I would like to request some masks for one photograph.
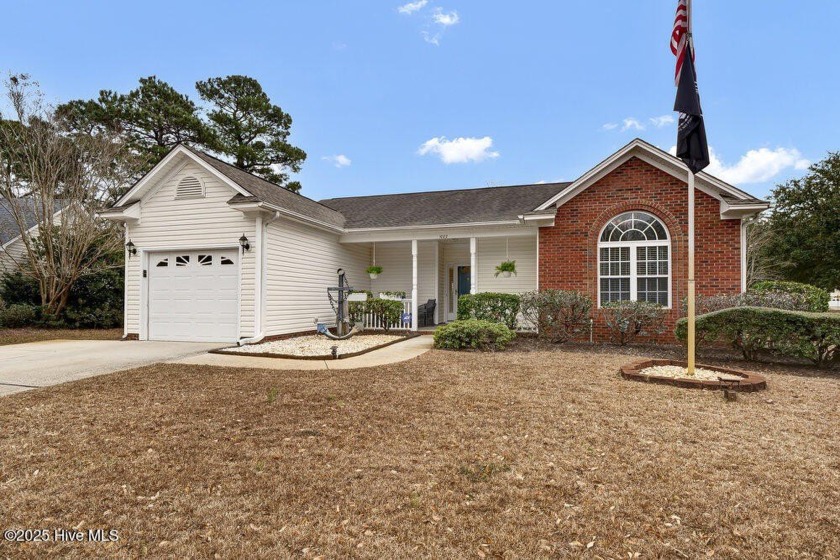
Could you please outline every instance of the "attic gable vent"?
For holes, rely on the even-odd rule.
[[[204,197],[204,190],[201,182],[196,176],[187,176],[182,178],[178,184],[175,199],[200,198]]]

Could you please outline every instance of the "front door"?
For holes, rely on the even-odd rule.
[[[448,269],[448,283],[449,291],[447,304],[447,320],[451,321],[457,319],[457,301],[460,296],[470,293],[471,285],[471,268],[467,265],[451,265]]]

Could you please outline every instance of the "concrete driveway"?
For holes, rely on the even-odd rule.
[[[0,346],[0,396],[39,387],[43,387],[163,361],[167,361],[184,358],[229,345],[221,343],[198,343],[131,341],[65,340],[49,341]]]

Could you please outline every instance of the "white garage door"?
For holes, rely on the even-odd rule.
[[[239,255],[237,250],[207,250],[203,251],[183,251],[151,254],[148,271],[149,281],[149,336],[150,340],[181,341],[236,342],[237,337],[238,313],[238,261]]]

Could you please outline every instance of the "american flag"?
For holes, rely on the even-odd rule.
[[[678,2],[670,44],[672,52],[677,58],[675,70],[675,85],[679,85],[679,79],[683,64],[686,50],[685,48],[688,37],[689,16],[688,11],[687,0],[678,0]],[[694,60],[693,55],[692,53],[692,60]]]

